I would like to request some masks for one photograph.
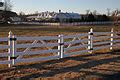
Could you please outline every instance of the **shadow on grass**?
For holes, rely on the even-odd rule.
[[[76,72],[80,73],[78,72],[84,73],[87,75],[85,76],[81,77],[79,77],[72,79],[72,80],[78,80],[83,79],[81,80],[86,80],[86,77],[87,76],[89,77],[89,76],[94,75],[99,77],[103,77],[102,78],[101,80],[119,80],[120,78],[120,73],[115,73],[111,75],[104,74],[96,72],[87,71],[81,70],[84,69],[89,69],[93,67],[100,66],[98,65],[106,64],[112,62],[118,62],[120,59],[120,57],[118,56],[119,57],[114,57],[106,59],[102,59],[98,60],[89,59],[86,57],[89,57],[103,55],[110,54],[108,55],[120,55],[119,52],[120,54],[120,50],[114,50],[114,51],[106,53],[102,53],[90,54],[83,55],[71,57],[66,58],[58,60],[52,60],[46,61],[39,63],[32,64],[26,65],[20,65],[18,66],[14,69],[12,69],[0,70],[0,73],[4,73],[14,70],[18,71],[20,69],[24,69],[33,68],[39,70],[49,70],[48,72],[42,73],[35,73],[22,77],[19,78],[19,80],[30,80],[31,77],[31,79],[34,78],[40,78],[53,77],[57,74],[63,74],[69,72]],[[56,68],[50,68],[45,66],[48,65],[53,65],[57,63],[62,63],[66,61],[69,61],[67,60],[83,61],[87,62],[86,63],[78,64],[74,66],[66,67],[62,66],[64,67]],[[10,77],[9,80],[16,80],[16,78]],[[71,79],[65,79],[67,80],[71,80]],[[116,65],[119,66],[119,65],[120,64]],[[93,79],[96,80],[98,79]],[[106,69],[105,71],[107,71]],[[89,80],[91,79],[87,79]]]
[[[120,50],[114,50],[116,51],[109,53],[111,52],[105,53],[90,54],[79,56],[66,58],[58,60],[54,60],[48,61],[42,63],[38,63],[29,65],[25,65],[17,66],[16,68],[17,70],[22,69],[32,68],[36,68],[40,70],[45,69],[43,70],[48,70],[50,71],[43,74],[44,73],[37,73],[33,74],[23,77],[19,78],[22,80],[33,78],[37,78],[42,77],[40,78],[48,77],[52,77],[56,75],[56,74],[60,74],[68,72],[72,71],[70,72],[83,72],[87,74],[85,75],[92,75],[101,76],[105,78],[102,80],[113,80],[120,79],[119,74],[120,76],[120,73],[116,73],[112,75],[106,75],[101,73],[86,71],[81,71],[81,69],[89,69],[93,67],[100,66],[98,65],[106,64],[111,62],[115,62],[119,60],[120,60],[120,57],[116,57],[105,59],[96,60],[86,59],[85,57],[97,56],[98,55],[107,54],[114,55],[115,52],[119,52]],[[45,65],[56,64],[54,63],[59,63],[67,61],[67,60],[71,60],[82,61],[87,61],[87,63],[79,64],[75,66],[68,67],[56,68],[58,69],[53,68],[45,67]],[[120,55],[117,53],[116,53],[116,54]],[[68,80],[70,80],[69,78]],[[85,80],[84,78],[83,80]]]
[[[34,74],[27,76],[21,78],[21,79],[28,78],[32,78],[45,77],[51,77],[57,74],[68,72],[70,71],[75,72],[79,72],[81,68],[87,69],[93,67],[104,64],[111,62],[116,61],[120,59],[120,57],[117,58],[107,59],[96,61],[90,61],[84,64],[70,67],[63,68],[57,69],[52,69],[50,72],[42,74],[36,73],[38,74]],[[90,75],[95,74],[98,76],[105,76],[107,75],[100,74],[94,73],[96,72],[93,73],[89,72],[91,73],[87,72],[87,74],[92,74]],[[42,68],[37,68],[40,69]],[[40,63],[39,65],[41,65]],[[35,67],[34,66],[34,68],[35,68]]]

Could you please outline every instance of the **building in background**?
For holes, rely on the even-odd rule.
[[[69,13],[65,12],[67,13],[61,12],[61,11],[60,9],[58,13],[54,12],[47,12],[49,11],[45,12],[37,13],[38,14],[27,15],[27,17],[26,17],[28,21],[44,21],[42,20],[46,21],[51,20],[56,21],[60,21],[64,22],[62,21],[66,22],[72,20],[77,20],[82,18],[80,14],[76,13]]]
[[[77,20],[81,20],[82,18],[82,16],[80,14],[76,13],[66,13],[68,12],[64,13],[62,12],[60,13],[56,13],[55,16],[52,17],[53,19],[61,22],[71,22],[71,19],[73,21]]]
[[[28,21],[36,21],[49,20],[53,18],[53,16],[57,13],[53,12],[50,12],[46,11],[48,12],[43,12],[35,14],[27,15],[27,17],[26,17]]]

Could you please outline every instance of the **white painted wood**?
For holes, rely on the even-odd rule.
[[[53,50],[43,50],[33,51],[21,52],[17,52],[15,55],[15,56],[20,55],[27,55],[25,54],[30,55],[39,54],[43,54],[52,53],[56,53],[60,50],[56,49],[51,49]]]
[[[120,40],[115,40],[112,42],[117,43],[115,42],[120,42]]]
[[[89,33],[87,34],[89,34],[88,37],[88,52],[91,53],[92,53],[93,50],[90,49],[93,49],[93,29],[91,28]]]
[[[87,45],[89,44],[84,44],[86,45],[74,46],[68,48],[64,48],[65,51],[74,50],[75,49],[79,49],[85,47],[89,46]]]
[[[35,44],[17,44],[17,46],[15,47],[20,48],[26,48],[30,47],[28,48],[37,47],[44,47],[48,46],[46,47],[58,46],[60,44],[56,43],[47,43],[45,44],[37,43]]]
[[[60,39],[62,40],[60,40],[62,45],[61,46],[61,51],[60,54],[61,52],[60,58],[63,58],[64,56],[64,39],[62,34]]]
[[[93,49],[93,36],[94,35],[90,35],[90,49]],[[92,27],[90,30],[90,33],[93,34],[94,34],[93,31]],[[90,53],[93,53],[93,50],[90,50]]]
[[[17,37],[18,40],[57,40],[59,38],[56,36],[43,36],[39,37]]]
[[[106,35],[111,34],[111,32],[94,32],[94,35]]]
[[[93,37],[94,42],[95,41],[100,40],[110,39],[112,37],[108,36],[102,36],[98,37]]]
[[[70,48],[72,45],[73,44],[69,44],[67,48]],[[72,41],[75,41],[76,39],[76,37],[74,37]]]
[[[120,38],[119,36],[114,36],[113,33],[112,29],[111,32],[94,32],[94,36],[95,35],[106,35],[106,36],[93,37],[93,35],[90,35],[90,33],[93,33],[93,29],[91,29],[89,33],[89,36],[85,33],[86,34],[80,34],[67,36],[59,35],[58,37],[56,36],[47,36],[43,37],[45,36],[39,37],[17,37],[17,41],[18,40],[31,40],[35,41],[31,44],[17,44],[17,42],[15,41],[11,41],[8,39],[12,38],[16,38],[16,37],[12,35],[12,32],[9,32],[9,34],[8,38],[4,37],[5,38],[0,38],[0,41],[8,41],[8,45],[0,45],[0,49],[8,49],[8,53],[2,53],[1,52],[0,57],[8,57],[8,61],[0,61],[0,64],[9,64],[8,66],[10,67],[12,63],[14,66],[15,62],[27,62],[34,61],[45,60],[56,59],[66,57],[70,57],[71,55],[83,53],[90,51],[91,48],[93,48],[93,39],[94,41],[99,40],[99,41],[101,40],[108,39],[106,38],[110,39],[110,41],[100,42],[94,43],[94,45],[98,45],[111,43],[109,44],[111,45],[107,45],[103,46],[105,45],[98,47],[94,47],[93,51],[94,50],[97,50],[106,48],[110,48],[112,46],[113,49],[113,46],[120,46],[119,41],[120,43],[120,40],[115,40],[112,38]],[[13,61],[14,60],[10,60],[10,56],[14,57],[19,55],[19,57],[23,58],[20,56],[27,55],[42,54],[46,54],[48,53],[58,53],[58,55],[56,56],[52,56],[41,58],[37,58],[21,59],[19,58]],[[80,48],[85,47],[87,47],[88,45],[88,49],[87,50],[83,50],[75,52],[64,54],[64,51],[67,51]],[[28,51],[33,47],[46,47],[50,50],[42,50],[32,51]],[[44,39],[45,40],[58,40],[58,43],[45,43]],[[23,52],[17,52],[17,48],[25,48],[27,49]],[[69,38],[73,38],[73,40],[68,42],[64,42],[64,39],[68,39]],[[82,45],[76,46],[71,46],[72,44],[76,44],[78,43],[82,43]],[[83,39],[81,40],[80,38],[81,36],[84,37],[88,36],[88,39]],[[50,49],[52,48],[49,48],[54,46],[58,46],[58,49]],[[64,48],[64,44],[65,46],[69,45],[68,46],[67,48]],[[83,43],[83,42],[87,42],[88,40],[88,44]],[[41,41],[41,43],[37,43],[37,41]],[[115,43],[117,42],[117,44],[115,45],[112,44]],[[107,36],[110,34],[111,34],[111,36]],[[80,40],[75,40],[78,38]]]
[[[111,42],[112,41],[107,41],[103,42],[99,42],[93,44],[95,45],[98,45],[107,44]]]
[[[87,45],[83,42],[81,42],[82,45]],[[88,46],[86,46],[86,49],[88,49]],[[80,38],[77,39],[82,40]]]
[[[8,41],[10,39],[7,37],[2,37],[4,38],[0,38],[0,41]]]
[[[89,36],[88,34],[88,53],[90,53],[90,49],[91,47],[90,46],[91,42],[90,41],[91,39],[90,32],[88,32]]]
[[[75,44],[83,42],[87,42],[88,40],[89,39],[85,39],[81,40],[78,40],[66,42],[65,43],[64,45]]]
[[[16,43],[17,37],[13,35],[13,38],[16,38],[16,40],[13,40],[12,43],[13,41],[12,46],[13,44],[12,48],[13,46],[12,51],[13,49],[12,57],[15,57],[16,52],[17,54],[17,50],[16,46],[17,42]],[[12,65],[15,65],[15,59],[12,59]]]
[[[113,38],[114,34],[113,31],[113,27],[111,30],[111,35],[110,42],[111,40],[110,45],[110,50],[113,50]]]
[[[79,51],[66,54],[64,54],[64,57],[70,57],[72,55],[84,53],[88,52],[90,50],[83,50]]]
[[[113,38],[120,38],[120,36],[113,36]]]
[[[120,32],[115,32],[115,34],[120,34]]]
[[[98,50],[108,48],[111,46],[109,45],[106,46],[96,47],[95,46],[94,50]]]
[[[60,56],[61,50],[60,51],[61,47],[60,45],[61,41],[60,38],[62,37],[59,35],[58,36],[59,39],[58,40],[59,45],[58,46],[58,56]]]
[[[71,38],[77,37],[76,38],[78,37],[87,36],[89,35],[86,33],[82,33],[84,34],[80,34],[74,35],[64,36],[64,39]]]
[[[47,44],[45,41],[41,40],[40,41],[47,49],[52,50],[49,46],[45,45]]]
[[[13,51],[12,49],[13,47],[12,41],[10,41],[10,38],[12,38],[12,32],[10,30],[9,34],[8,39],[9,37],[8,44],[9,48],[8,49],[8,54],[12,55]],[[11,67],[11,64],[9,62],[8,67]],[[10,61],[10,56],[8,56],[8,61]]]
[[[29,46],[22,52],[25,52],[29,51],[31,47]],[[33,45],[37,43],[39,41],[35,40],[32,44]],[[19,59],[23,57],[21,55],[16,58]],[[19,45],[20,45],[19,43],[16,47],[16,48],[20,48],[22,47],[17,47]],[[20,44],[23,45],[25,44]],[[25,54],[26,54],[27,53],[25,53]]]
[[[38,61],[49,60],[58,59],[60,57],[58,56],[51,56],[47,57],[38,58],[34,58],[22,59],[18,59],[15,61],[16,63],[21,62],[29,62]]]
[[[119,47],[120,46],[120,42],[119,44],[114,44],[113,47],[117,47],[115,46]]]
[[[7,45],[0,45],[0,49],[8,49],[10,47]]]
[[[11,56],[7,53],[0,53],[0,57],[6,57]]]
[[[10,64],[12,62],[5,60],[7,61],[0,61],[0,64]]]

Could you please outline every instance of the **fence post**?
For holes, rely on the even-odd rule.
[[[61,40],[60,42],[61,35],[58,35],[58,45],[59,43],[58,48],[58,56],[60,56],[60,50],[61,52],[60,47]]]
[[[58,56],[60,56],[60,58],[63,58],[64,56],[64,40],[63,35],[59,35],[58,44],[59,42],[58,51],[59,49]]]
[[[11,41],[12,37],[12,32],[10,30],[8,38],[9,39],[8,42],[9,47],[8,50],[8,54],[9,54],[8,59],[9,63],[8,66],[10,69],[11,65],[11,59],[10,59],[13,52],[11,51],[13,51],[12,48],[12,39]]]
[[[62,34],[61,36],[61,45],[60,43],[61,47],[61,54],[60,58],[63,58],[64,56],[64,38]]]
[[[114,35],[113,31],[113,27],[111,30],[111,39],[110,46],[110,50],[113,50],[113,37]]]
[[[13,47],[12,51],[13,49],[12,58],[12,65],[15,65],[15,59],[18,58],[14,56],[16,56],[15,53],[17,52],[16,45],[16,40],[17,40],[16,36],[13,35]]]
[[[93,29],[91,28],[89,33],[87,34],[89,34],[88,37],[88,49],[89,51],[87,52],[92,53],[93,51]]]

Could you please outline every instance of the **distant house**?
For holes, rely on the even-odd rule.
[[[80,14],[76,13],[58,13],[52,18],[56,18],[69,19],[81,19],[81,18]]]
[[[43,12],[36,14],[29,15],[25,18],[28,18],[26,19],[30,21],[33,20],[38,21],[43,20],[50,19],[57,13],[53,12],[50,12],[46,11],[48,12]]]
[[[36,20],[37,18],[37,16],[36,15],[32,15],[25,18],[29,21]]]
[[[21,18],[18,16],[13,16],[15,17],[10,17],[11,21],[16,22],[21,21]]]
[[[78,19],[82,19],[81,15],[77,13],[57,13],[54,17],[53,15],[53,19],[58,20],[64,20],[65,21],[71,19],[75,19],[73,20]]]
[[[41,21],[44,20],[45,21],[49,20],[58,21],[62,20],[63,21],[72,20],[70,19],[74,20],[77,20],[82,18],[82,16],[80,14],[76,13],[64,13],[60,11],[59,13],[54,12],[50,12],[46,11],[48,12],[43,12],[35,14],[29,15],[26,17],[28,21],[35,21],[33,20],[37,21]]]

